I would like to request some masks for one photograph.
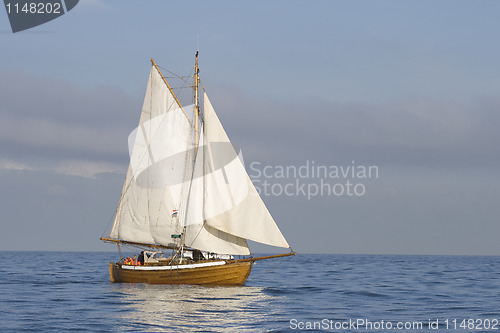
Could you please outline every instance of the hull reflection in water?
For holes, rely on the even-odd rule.
[[[119,314],[119,316],[126,326],[118,327],[118,330],[128,331],[133,330],[162,331],[186,331],[186,327],[191,331],[214,331],[225,332],[244,331],[255,332],[257,323],[263,320],[263,313],[272,315],[274,310],[270,307],[270,303],[280,297],[266,295],[260,287],[237,286],[229,287],[208,287],[189,285],[181,286],[140,284],[113,284],[113,290],[120,293],[122,302],[127,305],[127,311]]]

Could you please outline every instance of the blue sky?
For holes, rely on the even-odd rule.
[[[1,250],[114,250],[98,241],[117,205],[127,165],[127,135],[137,124],[152,56],[162,66],[182,75],[190,72],[198,43],[202,81],[232,141],[241,146],[247,163],[258,161],[264,165],[301,165],[309,160],[324,165],[378,165],[380,177],[366,182],[367,193],[361,197],[338,197],[264,196],[266,203],[292,247],[299,252],[348,253],[468,254],[500,255],[498,215],[500,194],[499,124],[500,48],[498,41],[500,3],[493,1],[293,1],[212,2],[116,1],[82,0],[70,13],[36,28],[12,35],[6,13],[0,9],[0,204],[2,231],[0,238]]]

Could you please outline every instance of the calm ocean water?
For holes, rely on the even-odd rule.
[[[500,257],[452,256],[324,255],[305,255],[257,262],[245,286],[241,287],[210,287],[131,284],[110,284],[107,263],[117,259],[116,253],[26,252],[1,252],[3,262],[0,266],[0,332],[40,331],[143,332],[274,332],[310,330],[337,332],[371,332],[398,331],[404,332],[471,331],[496,332],[500,329],[500,300]]]

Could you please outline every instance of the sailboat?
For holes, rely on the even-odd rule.
[[[109,264],[110,282],[165,284],[242,285],[247,279],[256,260],[290,256],[295,254],[282,234],[251,181],[237,152],[231,143],[205,91],[200,104],[200,83],[198,63],[198,52],[195,53],[193,105],[183,106],[153,59],[139,124],[129,137],[130,162],[109,237],[101,237],[102,241],[117,244],[121,260]],[[289,249],[288,253],[257,257],[252,256],[246,240]],[[121,246],[134,246],[144,249],[138,259],[122,257]]]

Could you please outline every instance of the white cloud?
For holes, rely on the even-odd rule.
[[[125,174],[126,168],[124,165],[106,162],[79,160],[67,160],[57,161],[51,165],[47,165],[47,163],[43,166],[33,162],[29,163],[12,160],[2,159],[0,162],[0,174],[5,174],[9,172],[17,172],[21,171],[30,172],[51,172],[56,174],[81,177],[85,178],[96,179],[97,175],[106,173]]]
[[[122,165],[105,162],[95,162],[79,160],[70,160],[66,161],[63,161],[53,168],[52,171],[61,174],[72,176],[76,176],[95,179],[98,174],[109,173],[113,173],[124,174],[126,170],[124,166]]]
[[[16,162],[17,161],[4,160],[0,160],[0,173],[8,171],[33,171],[37,170],[37,168],[24,163]]]

